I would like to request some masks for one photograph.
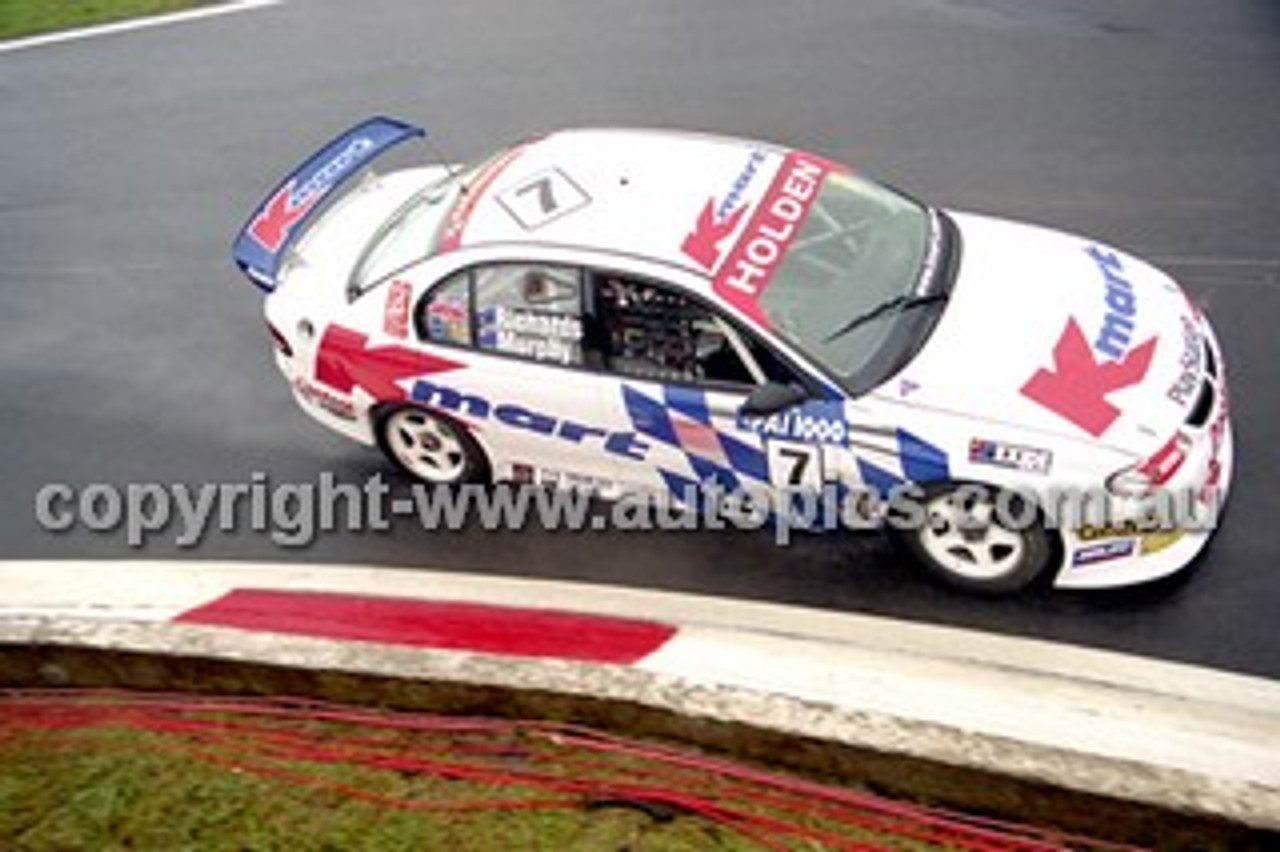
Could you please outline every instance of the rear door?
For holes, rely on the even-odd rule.
[[[539,262],[505,262],[473,265],[454,272],[425,291],[415,307],[413,325],[419,339],[440,351],[464,350],[466,367],[417,381],[410,395],[419,404],[443,412],[466,424],[489,454],[496,478],[593,488],[606,485],[613,472],[609,456],[620,443],[602,423],[602,389],[606,379],[588,368],[584,358],[583,273],[577,266]]]

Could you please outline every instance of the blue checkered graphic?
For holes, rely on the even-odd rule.
[[[655,398],[627,385],[623,385],[624,401],[631,424],[638,433],[681,451],[688,467],[684,470],[658,469],[664,481],[673,492],[688,494],[694,492],[698,484],[713,482],[729,491],[739,490],[747,479],[769,484],[768,458],[764,449],[715,428],[708,407],[705,392],[687,387],[663,387],[661,399]],[[894,488],[906,482],[925,483],[948,479],[950,475],[948,455],[941,448],[900,427],[895,433],[896,454],[886,450],[885,457],[874,462],[859,455],[856,462],[862,481],[886,498]]]
[[[661,400],[655,399],[629,386],[623,385],[624,402],[633,427],[637,432],[681,451],[688,465],[688,472],[660,470],[669,487],[674,481],[682,484],[714,482],[730,492],[739,489],[744,478],[768,482],[767,457],[762,449],[715,428],[707,404],[705,392],[691,388],[664,386]],[[697,479],[689,480],[689,472]]]
[[[679,445],[672,426],[669,414],[664,405],[624,384],[623,389],[624,400],[631,423],[637,432],[672,446]]]
[[[860,475],[863,481],[882,498],[887,498],[892,490],[905,482],[903,478],[881,467],[862,458],[858,458],[857,463]]]
[[[707,405],[705,393],[696,389],[670,386],[663,388],[665,402],[672,410],[682,413],[697,422],[710,425],[711,419]]]
[[[894,488],[907,482],[926,483],[949,479],[949,458],[942,449],[900,427],[896,432],[898,471],[893,471],[860,457],[856,460],[859,472],[864,482],[883,497],[887,497]]]
[[[905,477],[912,482],[925,483],[949,479],[949,466],[947,454],[940,448],[899,427],[896,434],[899,447],[899,455]]]

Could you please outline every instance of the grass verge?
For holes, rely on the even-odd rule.
[[[1039,850],[1063,847],[1061,835],[954,814],[718,759],[695,751],[624,739],[573,725],[376,711],[331,704],[88,693],[18,693],[0,702],[0,849],[381,850],[385,849],[658,851],[900,849]],[[1072,849],[1114,849],[1108,844],[1070,839]]]
[[[57,742],[35,737],[0,748],[0,846],[23,849],[364,850],[411,849],[500,850],[743,850],[760,848],[693,816],[656,820],[637,808],[535,807],[539,800],[527,792],[508,794],[485,784],[346,764],[313,768],[279,765],[281,777],[234,765],[221,765],[191,753],[173,734],[142,733],[126,728],[102,728],[62,734]]]
[[[210,0],[0,0],[0,41],[50,32],[78,28],[132,18],[184,10],[209,4]]]

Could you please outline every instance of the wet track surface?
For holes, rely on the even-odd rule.
[[[1280,677],[1273,613],[1280,604],[1280,539],[1274,513],[1280,369],[1280,7],[1266,0],[1087,2],[1035,0],[901,0],[851,3],[675,2],[443,3],[296,1],[262,11],[0,55],[0,157],[0,394],[0,556],[11,558],[184,556],[367,562],[634,585],[874,613],[1080,643]],[[1117,594],[1038,593],[1020,600],[978,601],[940,589],[902,568],[882,537],[814,537],[777,549],[767,535],[425,531],[407,522],[384,534],[327,534],[304,550],[277,547],[265,532],[211,533],[197,549],[179,550],[168,535],[137,551],[118,533],[45,533],[34,520],[33,495],[47,482],[246,482],[259,470],[275,482],[313,483],[323,469],[354,482],[385,468],[378,455],[330,435],[298,411],[270,361],[257,293],[229,264],[228,244],[250,207],[302,156],[337,131],[374,112],[424,123],[451,157],[464,160],[521,136],[566,125],[615,124],[690,127],[784,141],[830,155],[946,206],[1021,218],[1100,237],[1162,264],[1208,307],[1228,357],[1237,443],[1236,480],[1224,527],[1195,571],[1174,582]],[[990,333],[1019,319],[994,305]]]

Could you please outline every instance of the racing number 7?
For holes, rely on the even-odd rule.
[[[821,487],[822,479],[820,447],[815,445],[789,442],[769,441],[767,447],[770,479],[773,486],[793,488],[802,487],[817,489]]]
[[[549,168],[497,194],[497,201],[524,229],[533,230],[590,204],[590,198],[568,175],[558,168]]]
[[[526,196],[536,191],[541,213],[545,216],[554,213],[557,208],[556,200],[552,187],[552,181],[550,176],[544,176],[515,190],[516,196]]]
[[[793,464],[787,477],[787,484],[791,486],[799,486],[803,481],[804,473],[811,460],[811,455],[807,452],[791,448],[784,447],[778,449],[778,455]]]

